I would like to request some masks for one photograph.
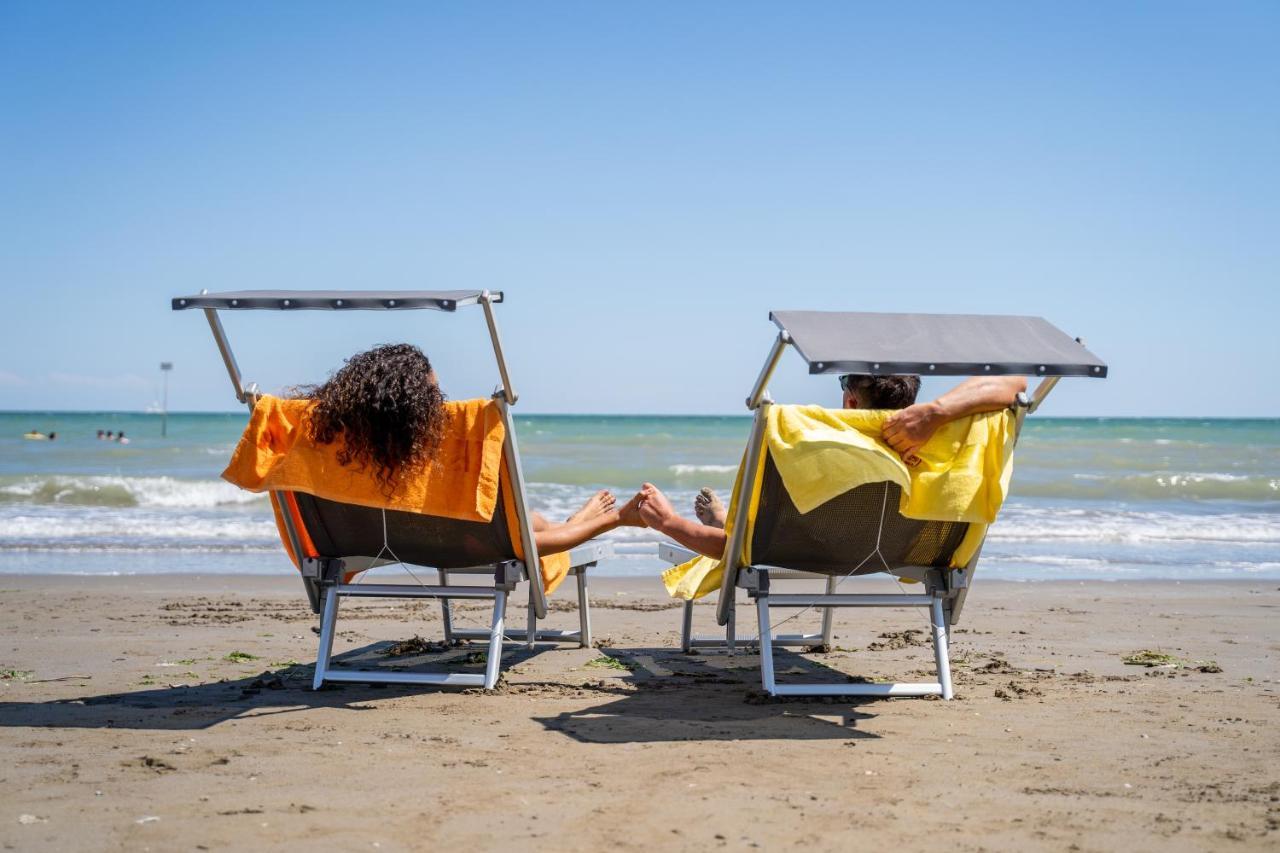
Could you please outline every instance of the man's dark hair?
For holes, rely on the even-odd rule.
[[[842,385],[857,394],[863,406],[870,409],[903,409],[915,403],[921,381],[919,375],[893,375],[883,376],[849,375],[842,378]]]

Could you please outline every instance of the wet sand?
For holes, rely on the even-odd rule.
[[[595,648],[514,649],[497,692],[350,685],[311,692],[315,623],[295,578],[168,576],[141,577],[0,577],[0,749],[0,843],[8,850],[80,850],[529,848],[567,850],[905,847],[965,850],[1275,850],[1280,844],[1280,590],[1276,582],[1021,584],[978,580],[953,641],[957,700],[779,701],[760,696],[756,655],[680,654],[676,649],[679,616],[655,581],[593,579]],[[779,679],[805,671],[813,678],[927,679],[933,662],[920,612],[871,610],[842,613],[832,653],[779,653]],[[386,656],[393,641],[440,637],[439,606],[372,600],[345,605],[335,652],[391,665],[417,664],[433,655]],[[1143,648],[1172,654],[1186,665],[1151,669],[1123,664],[1123,657]],[[550,627],[577,627],[567,589],[559,594]],[[475,648],[446,652],[445,667],[477,672]],[[460,607],[459,621],[483,626],[482,609]],[[714,627],[710,605],[696,610],[703,633]],[[882,577],[862,591],[898,591]]]

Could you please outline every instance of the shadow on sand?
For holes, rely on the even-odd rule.
[[[759,690],[758,658],[754,653],[686,655],[671,649],[601,649],[604,676],[616,668],[628,672],[623,678],[604,678],[584,684],[553,680],[502,682],[495,694],[557,694],[570,703],[585,695],[588,701],[603,696],[609,701],[535,719],[547,729],[587,743],[730,740],[854,739],[879,737],[858,729],[858,724],[876,716],[856,709],[868,701],[770,698]],[[458,690],[417,685],[369,685],[347,682],[311,691],[312,665],[294,665],[236,679],[192,685],[176,685],[42,702],[0,702],[0,727],[105,728],[156,730],[202,730],[230,720],[327,708],[377,713],[376,700]],[[483,644],[463,644],[441,651],[437,646],[421,654],[387,657],[391,642],[379,642],[335,656],[334,666],[481,672],[485,663]],[[779,676],[803,674],[806,679],[847,680],[846,676],[812,659],[780,650],[775,660]],[[525,648],[520,646],[504,652],[505,667],[514,667],[550,652],[554,647]],[[477,687],[460,692],[482,693]]]
[[[858,729],[858,724],[877,716],[858,709],[874,701],[811,697],[782,699],[767,696],[761,688],[758,655],[744,652],[731,657],[722,653],[685,654],[671,649],[600,649],[629,672],[612,701],[548,718],[535,718],[547,728],[586,743],[613,743],[669,741],[838,739],[875,738],[880,736]],[[806,680],[849,681],[848,676],[794,652],[778,649],[774,657],[778,677],[801,676]]]
[[[360,712],[376,711],[376,707],[365,703],[381,699],[441,691],[458,692],[458,688],[435,688],[418,685],[327,684],[317,691],[310,688],[315,666],[298,664],[235,679],[191,685],[175,685],[47,702],[0,702],[0,727],[123,728],[161,730],[201,730],[232,719],[303,711],[318,708],[336,708]],[[463,673],[483,673],[485,658],[485,645],[462,643],[446,649],[440,644],[425,652],[392,657],[387,654],[394,642],[378,642],[334,656],[333,667],[378,668],[389,670],[419,669]],[[545,653],[547,646],[532,650],[519,646],[504,652],[504,665],[513,666]]]

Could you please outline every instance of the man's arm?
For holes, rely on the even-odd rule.
[[[899,453],[908,465],[919,464],[917,452],[942,425],[965,416],[1004,409],[1012,405],[1028,385],[1024,376],[999,376],[994,377],[974,377],[961,383],[932,402],[915,404],[899,411],[886,420],[883,430],[883,439]]]
[[[720,558],[725,550],[726,538],[724,530],[688,520],[678,515],[664,494],[654,485],[646,482],[637,496],[640,500],[639,514],[645,525],[670,537],[683,546],[709,557]]]

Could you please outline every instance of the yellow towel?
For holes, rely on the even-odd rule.
[[[311,442],[309,424],[312,401],[261,397],[222,477],[251,492],[298,491],[326,499],[369,507],[419,513],[469,521],[488,522],[493,518],[499,491],[499,478],[507,476],[502,452],[505,430],[496,403],[491,400],[446,401],[444,438],[429,460],[404,474],[391,496],[384,494],[370,471],[340,464],[337,458],[343,446],[341,439],[327,445]],[[570,563],[566,553],[541,558],[544,586],[550,593],[566,577]],[[523,560],[523,550],[509,489],[503,489],[509,533],[517,557]],[[278,525],[281,507],[275,506]]]
[[[887,410],[826,409],[822,407],[772,405],[767,411],[764,446],[774,461],[786,490],[802,514],[859,485],[889,480],[903,489],[899,511],[907,518],[970,523],[970,529],[951,560],[952,567],[963,566],[971,559],[1005,499],[1012,470],[1014,418],[1008,410],[965,417],[942,426],[918,453],[922,462],[912,469],[880,438],[884,421],[895,412]],[[720,587],[724,568],[722,560],[700,557],[664,572],[663,580],[671,596],[688,599],[700,597]],[[755,491],[748,504],[746,537],[742,565],[750,564],[750,542],[758,506],[765,455],[761,453]],[[731,536],[735,510],[731,506],[725,535]],[[733,494],[737,495],[742,466]]]

